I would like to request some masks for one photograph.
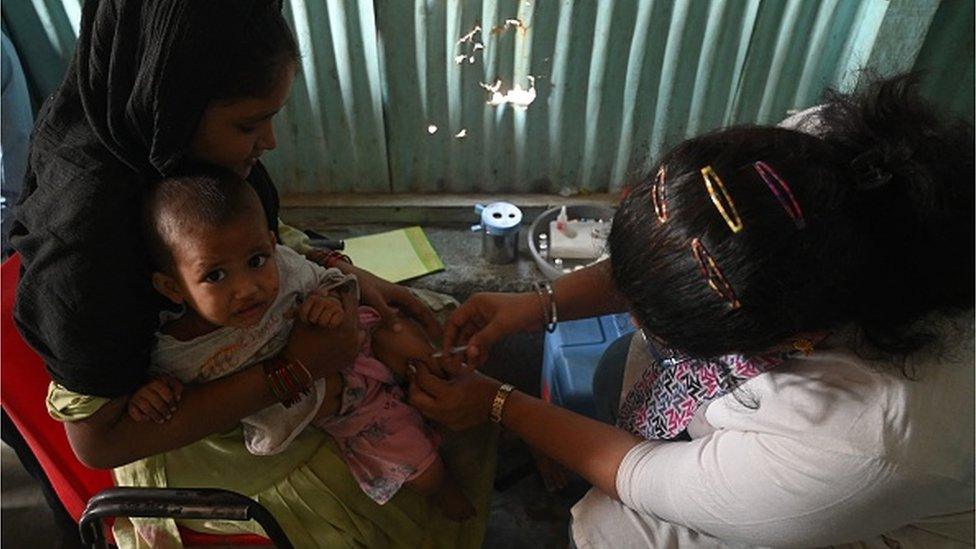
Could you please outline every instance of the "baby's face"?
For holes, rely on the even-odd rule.
[[[225,226],[195,231],[180,236],[180,243],[173,253],[176,273],[174,277],[184,300],[200,317],[213,325],[244,328],[258,324],[277,296],[279,284],[275,255],[275,240],[264,219],[257,216],[246,216]]]

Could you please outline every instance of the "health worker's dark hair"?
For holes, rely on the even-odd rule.
[[[873,348],[902,357],[922,347],[932,336],[912,326],[929,312],[971,309],[974,303],[974,145],[972,127],[968,123],[943,119],[918,95],[916,76],[905,75],[872,83],[854,95],[830,91],[812,122],[815,135],[778,127],[733,127],[688,140],[669,150],[629,192],[615,216],[609,242],[614,285],[625,295],[643,328],[668,344],[703,360],[733,353],[751,355],[770,350],[799,334],[855,323]],[[742,303],[735,309],[709,286],[692,251],[691,240],[699,237]],[[743,230],[734,234],[709,197],[700,169],[710,165],[725,185],[743,222]],[[799,230],[753,165],[764,161],[788,184],[805,217],[805,228]],[[666,168],[667,222],[658,221],[650,194],[658,166]]]

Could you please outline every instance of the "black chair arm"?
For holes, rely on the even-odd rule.
[[[234,492],[220,489],[203,489],[116,487],[100,491],[89,500],[79,523],[82,542],[91,547],[105,546],[106,542],[102,526],[102,519],[106,517],[161,517],[179,519],[214,519],[244,521],[253,519],[261,525],[269,539],[280,549],[292,549],[292,544],[276,520],[267,509],[252,499]]]

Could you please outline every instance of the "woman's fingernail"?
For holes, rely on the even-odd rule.
[[[394,333],[399,333],[403,330],[401,323],[397,322],[393,324],[393,329]]]

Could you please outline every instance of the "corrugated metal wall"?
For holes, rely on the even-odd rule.
[[[328,192],[593,192],[618,190],[644,163],[676,140],[731,123],[778,121],[791,109],[813,105],[826,86],[855,86],[857,67],[868,66],[887,74],[922,66],[935,70],[927,92],[972,118],[973,77],[972,2],[968,0],[394,0],[286,0],[286,10],[303,52],[302,67],[285,110],[276,120],[280,149],[266,157],[282,193],[290,196]],[[78,0],[6,0],[3,4],[4,21],[19,46],[27,39],[50,42],[46,62],[66,58],[71,31],[77,32]],[[494,105],[507,97],[530,103],[526,107]],[[27,65],[42,54],[24,55]],[[518,86],[518,94],[503,95]]]

